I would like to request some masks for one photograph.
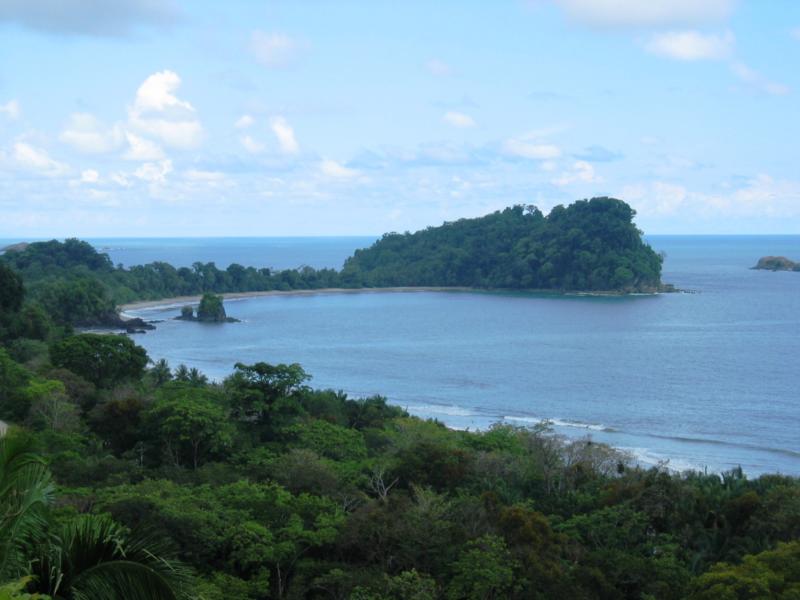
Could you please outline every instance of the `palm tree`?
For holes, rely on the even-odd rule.
[[[12,430],[0,437],[0,582],[27,574],[29,565],[28,549],[44,540],[47,530],[47,509],[53,498],[54,486],[50,473],[41,458],[34,454],[31,437]]]
[[[23,576],[33,576],[28,586],[57,600],[176,600],[187,597],[191,581],[188,570],[180,564],[163,558],[164,548],[155,538],[125,529],[107,516],[81,515],[63,523],[55,523],[48,512],[55,492],[50,471],[34,452],[31,437],[13,430],[0,437],[0,582],[15,580],[22,581]]]
[[[107,516],[81,515],[56,528],[55,536],[58,542],[43,548],[39,559],[32,564],[36,590],[49,595],[56,600],[91,600],[101,598],[125,600],[176,600],[187,597],[190,578],[188,570],[178,563],[160,557],[165,548],[152,536],[131,533]]]
[[[168,363],[164,358],[154,362],[152,367],[149,369],[149,373],[153,380],[156,387],[158,387],[171,380],[173,376]]]

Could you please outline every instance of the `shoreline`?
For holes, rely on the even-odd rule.
[[[662,291],[629,293],[614,291],[574,292],[540,289],[532,289],[528,290],[499,288],[491,289],[456,286],[398,286],[396,287],[357,288],[327,288],[296,290],[277,290],[242,292],[229,292],[215,295],[223,296],[223,300],[237,300],[261,297],[280,296],[307,296],[329,294],[392,293],[439,292],[474,293],[522,293],[537,294],[560,297],[615,297],[638,296],[654,296],[664,293],[675,293],[671,291]],[[196,304],[201,300],[202,294],[179,296],[154,300],[145,300],[122,304],[117,307],[117,312],[123,316],[125,312],[185,304]]]
[[[409,286],[405,287],[357,288],[326,288],[299,290],[279,290],[240,292],[231,292],[219,294],[225,300],[237,300],[261,297],[280,296],[306,296],[326,294],[386,293],[440,292],[471,292],[486,291],[475,288],[461,287],[427,286],[414,287]],[[130,311],[184,304],[199,303],[203,294],[197,295],[179,296],[155,300],[138,301],[120,305],[116,308],[120,314]]]

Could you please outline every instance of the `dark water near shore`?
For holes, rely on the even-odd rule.
[[[750,474],[779,471],[800,476],[800,386],[797,379],[800,350],[800,273],[749,271],[761,255],[776,254],[800,260],[800,236],[654,236],[648,239],[656,250],[667,252],[663,280],[698,293],[618,298],[556,297],[506,293],[382,293],[246,299],[227,303],[228,313],[244,322],[217,326],[168,320],[136,340],[154,357],[198,367],[216,379],[227,375],[236,361],[300,362],[314,377],[312,385],[342,389],[353,395],[382,394],[420,416],[435,417],[452,426],[476,428],[502,421],[523,425],[550,418],[558,432],[572,436],[586,436],[630,450],[646,463],[669,459],[673,468],[727,469],[740,464]],[[98,240],[93,242],[125,265],[160,260],[188,266],[196,260],[282,268],[302,265],[339,267],[352,250],[369,244],[373,238],[277,238],[265,239],[158,240]],[[149,318],[169,318],[178,312],[175,308],[137,312]]]

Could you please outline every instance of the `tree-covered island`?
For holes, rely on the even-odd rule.
[[[213,263],[195,263],[190,267],[176,268],[162,261],[125,268],[113,265],[108,256],[95,250],[90,244],[75,239],[31,243],[13,248],[0,255],[0,260],[25,278],[29,301],[29,317],[72,326],[115,326],[135,330],[147,328],[142,322],[123,322],[117,314],[117,305],[136,301],[208,294],[346,288],[350,289],[407,286],[426,286],[489,289],[539,290],[556,292],[623,293],[669,291],[673,288],[660,282],[662,259],[643,239],[633,220],[636,212],[621,200],[605,197],[578,201],[566,207],[557,205],[547,216],[534,207],[517,205],[479,218],[462,219],[413,233],[388,233],[369,248],[356,251],[340,271],[307,267],[281,270],[247,267],[235,263],[222,270]]]

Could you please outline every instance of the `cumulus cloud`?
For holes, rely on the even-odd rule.
[[[74,113],[70,117],[66,126],[59,136],[61,141],[84,153],[96,154],[105,153],[119,149],[124,142],[124,132],[120,126],[106,127],[95,117],[88,113]]]
[[[122,157],[128,160],[143,161],[150,161],[159,160],[164,158],[164,152],[158,144],[129,132],[126,132],[125,136],[129,147]]]
[[[560,148],[556,145],[523,139],[513,138],[506,141],[503,146],[504,152],[510,155],[525,158],[539,160],[547,160],[557,158],[562,155]]]
[[[574,183],[591,183],[600,181],[600,178],[596,175],[594,167],[588,162],[579,160],[574,163],[569,171],[565,171],[558,177],[551,181],[552,184],[558,186],[565,186]]]
[[[254,118],[248,114],[244,114],[235,122],[234,126],[238,129],[246,129],[252,126],[255,122]]]
[[[695,26],[724,21],[733,11],[735,0],[551,0],[565,11],[570,20],[592,27],[611,28],[651,28],[683,26]]]
[[[0,4],[0,22],[7,22],[38,31],[63,35],[124,36],[143,26],[162,26],[174,23],[180,16],[174,0],[115,0],[111,2],[104,0],[3,0]]]
[[[728,31],[722,34],[706,34],[690,30],[688,31],[676,31],[654,34],[645,45],[645,49],[652,54],[668,58],[685,61],[708,60],[721,60],[731,56],[735,39],[732,33]]]
[[[359,176],[360,172],[355,169],[349,168],[331,159],[323,159],[320,164],[320,169],[323,175],[337,179],[352,179]]]
[[[20,108],[18,101],[14,100],[10,100],[4,104],[0,104],[0,114],[4,115],[10,119],[14,120],[18,119],[21,113]]]
[[[239,141],[246,151],[252,154],[256,154],[262,152],[265,148],[264,144],[256,140],[249,135],[241,136]]]
[[[33,146],[24,142],[18,142],[13,145],[11,156],[16,166],[25,170],[49,177],[56,177],[64,175],[69,172],[69,167],[65,164],[51,158],[45,150]]]
[[[258,63],[270,68],[281,68],[292,64],[298,57],[305,45],[297,40],[283,33],[269,33],[257,30],[252,33],[250,41],[250,50]]]
[[[93,184],[98,182],[100,178],[99,172],[93,169],[86,169],[81,172],[80,182],[83,183]]]
[[[738,218],[795,218],[800,216],[800,182],[796,181],[776,179],[763,173],[747,179],[743,185],[712,193],[693,191],[682,185],[663,181],[625,186],[620,195],[630,202],[642,216],[678,216],[683,220],[695,218],[725,219]]]
[[[148,162],[143,164],[136,169],[133,174],[136,177],[151,184],[164,184],[167,180],[167,176],[173,169],[171,160],[168,159],[157,162]]]
[[[287,154],[297,154],[300,148],[295,136],[293,129],[283,117],[277,116],[270,119],[270,126],[278,141],[281,151]]]
[[[736,77],[743,83],[753,90],[772,95],[784,95],[789,94],[791,90],[787,85],[775,82],[770,80],[758,72],[749,67],[745,64],[740,62],[735,62],[731,64],[731,70]]]
[[[463,113],[453,111],[449,111],[444,114],[443,119],[446,123],[458,128],[467,128],[475,126],[475,122],[472,117]]]
[[[165,70],[151,75],[138,88],[133,106],[129,109],[129,123],[133,129],[157,138],[166,145],[178,148],[194,148],[200,144],[203,134],[202,126],[195,116],[194,107],[188,102],[177,97],[175,93],[182,83],[176,72]]]

